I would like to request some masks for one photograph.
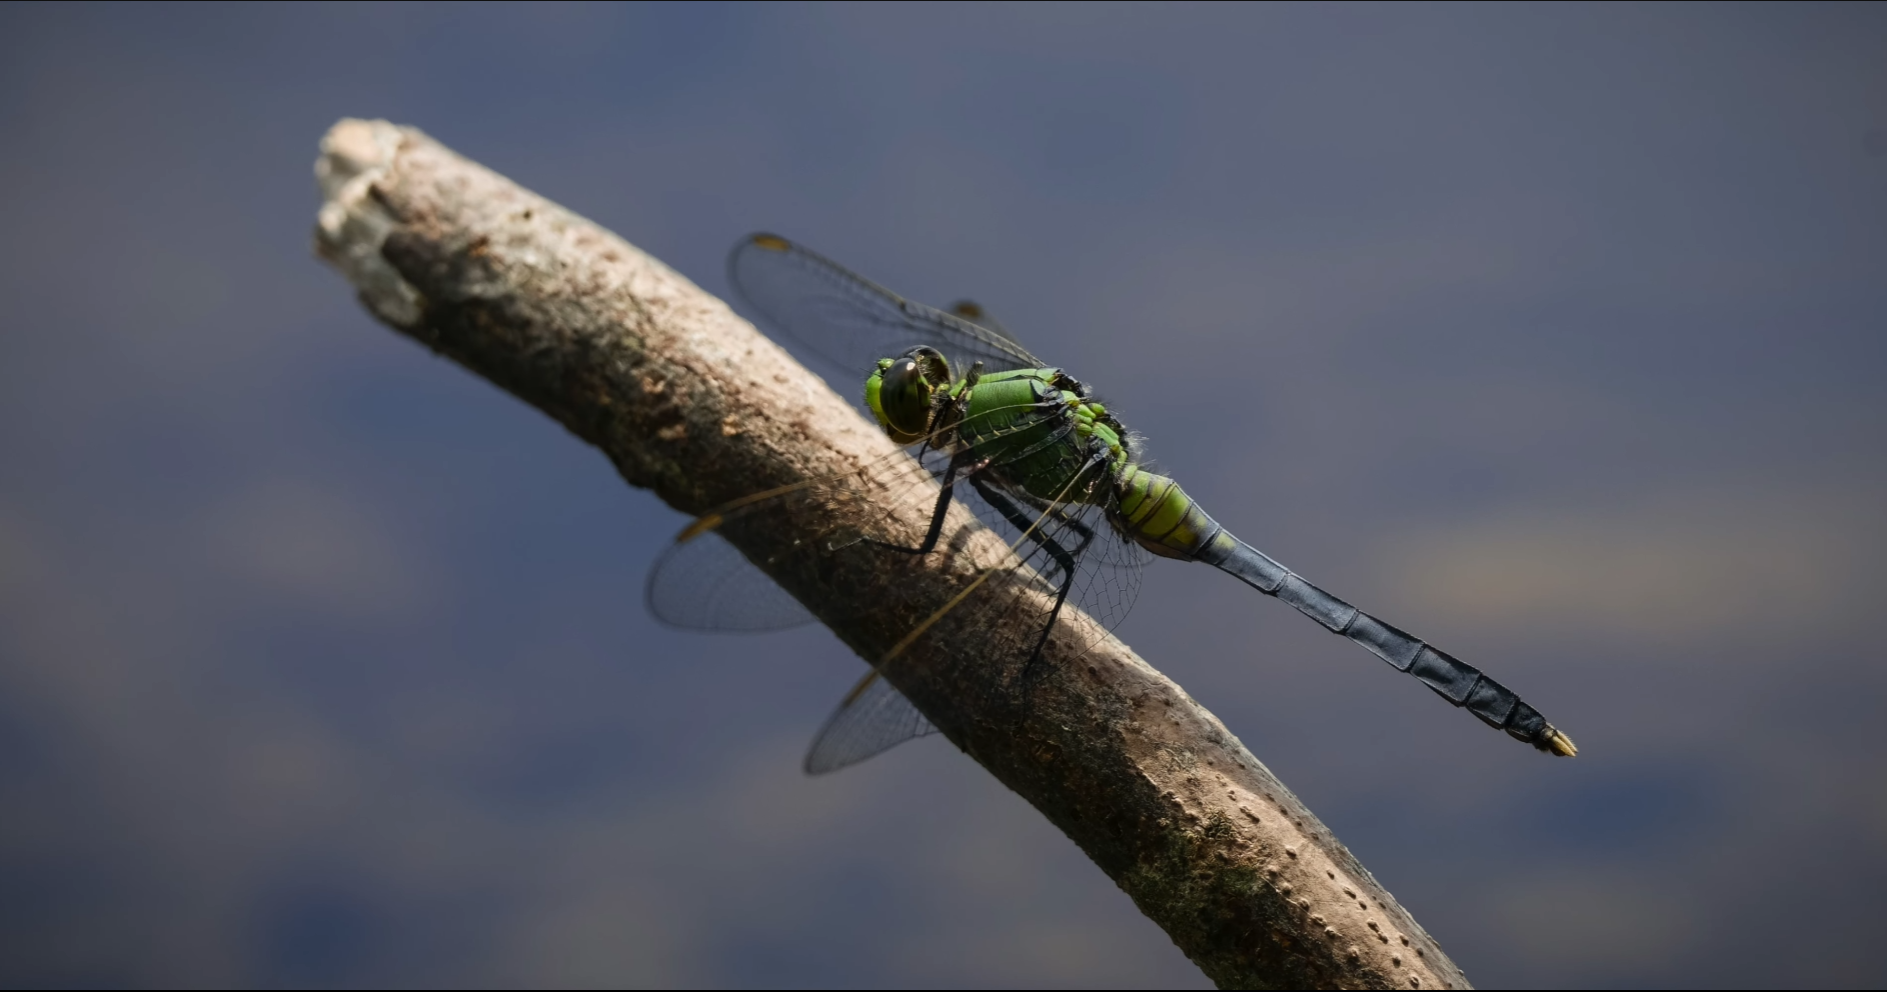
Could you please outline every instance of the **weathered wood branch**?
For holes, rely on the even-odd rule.
[[[817,378],[714,297],[618,237],[454,153],[417,131],[380,121],[343,120],[326,135],[316,169],[326,198],[317,225],[317,251],[348,276],[375,317],[532,404],[602,451],[630,484],[650,489],[676,509],[695,515],[758,489],[847,470],[894,451],[892,444]],[[1306,808],[1210,712],[1104,631],[1084,655],[1055,639],[1025,692],[1012,663],[990,661],[988,646],[1028,635],[965,608],[916,643],[888,676],[947,737],[1066,832],[1219,987],[1466,988],[1464,976],[1417,924]],[[913,622],[896,603],[942,602],[1001,547],[965,515],[957,516],[950,539],[967,553],[918,562],[862,554],[822,569],[790,556],[770,573],[865,658],[880,657]],[[755,561],[776,557],[823,508],[806,500],[806,520],[726,536]],[[929,506],[912,504],[910,517],[922,520]]]

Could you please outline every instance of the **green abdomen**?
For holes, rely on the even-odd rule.
[[[1136,465],[1126,465],[1120,473],[1116,489],[1118,502],[1116,523],[1134,540],[1154,554],[1191,561],[1210,542],[1223,533],[1223,529],[1208,515],[1170,478],[1149,472]]]

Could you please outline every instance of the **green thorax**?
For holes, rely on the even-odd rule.
[[[992,468],[1008,483],[1039,499],[1098,504],[1113,492],[1115,476],[1130,463],[1122,427],[1101,404],[1087,398],[1082,384],[1054,368],[1011,370],[984,374],[977,380],[956,430],[958,442],[991,461]],[[950,386],[951,395],[961,395],[962,379]]]
[[[1191,559],[1223,531],[1171,478],[1148,471],[1132,461],[1122,426],[1101,405],[1086,398],[1086,387],[1056,369],[1025,369],[990,374],[978,379],[958,431],[959,440],[990,460],[1007,481],[1040,499],[1108,505],[1115,525],[1142,546],[1161,556]],[[952,386],[953,396],[961,390],[960,381]]]
[[[900,359],[882,359],[866,385],[866,402],[892,439],[907,445],[924,439],[968,449],[977,460],[987,460],[988,478],[1038,501],[1106,506],[1112,524],[1154,554],[1191,560],[1223,531],[1171,479],[1148,471],[1133,461],[1123,427],[1100,403],[1090,400],[1085,385],[1055,368],[1014,369],[980,375],[954,424],[941,423],[937,416],[964,395],[968,379],[951,379],[941,356],[918,349]]]

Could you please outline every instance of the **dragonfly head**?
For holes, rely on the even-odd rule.
[[[931,348],[918,347],[897,358],[880,359],[866,384],[866,402],[877,420],[893,440],[900,444],[911,444],[923,439],[931,433],[939,391],[950,384],[949,366],[942,354]]]

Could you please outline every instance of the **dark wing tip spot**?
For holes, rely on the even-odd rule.
[[[789,250],[791,244],[785,239],[773,234],[762,233],[753,235],[751,239],[752,243],[758,247],[769,250],[783,252]]]

